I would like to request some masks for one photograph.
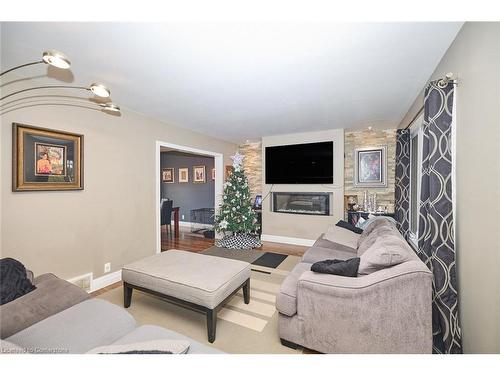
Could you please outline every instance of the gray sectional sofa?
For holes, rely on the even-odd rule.
[[[223,353],[216,349],[200,343],[178,333],[158,326],[148,325],[138,326],[134,318],[123,308],[98,298],[92,298],[83,290],[51,274],[44,274],[34,279],[37,289],[0,307],[1,325],[1,353],[85,353],[96,347],[131,344],[154,340],[180,340],[189,342],[188,354],[200,354]]]
[[[276,306],[279,312],[278,330],[283,344],[292,347],[300,346],[326,353],[431,353],[432,349],[432,274],[402,237],[399,232],[389,220],[380,218],[369,224],[361,235],[333,225],[305,254],[300,262],[286,278],[277,297]],[[311,265],[315,262],[328,259],[345,259],[360,257],[359,276],[354,278],[311,272]]]

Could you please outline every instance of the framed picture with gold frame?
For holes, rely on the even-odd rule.
[[[189,181],[189,169],[187,168],[179,168],[178,171],[178,175],[179,173],[178,179],[179,183],[188,183]]]
[[[13,141],[12,188],[13,192],[32,191],[50,191],[83,190],[83,135],[56,130],[36,127],[28,125],[13,123]]]
[[[163,168],[162,171],[162,181],[165,183],[173,183],[175,182],[174,173],[174,168]]]
[[[206,167],[204,166],[193,166],[193,182],[196,183],[205,183],[206,181]]]

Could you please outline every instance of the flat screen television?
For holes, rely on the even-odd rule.
[[[265,184],[329,184],[333,183],[333,141],[301,144],[267,147],[265,149]]]

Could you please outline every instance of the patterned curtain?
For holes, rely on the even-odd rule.
[[[425,89],[424,109],[421,193],[419,211],[419,224],[418,255],[434,274],[433,287],[433,353],[462,353],[461,336],[458,315],[458,298],[456,260],[454,240],[454,226],[452,192],[452,123],[453,101],[455,85],[450,81],[445,87],[440,87],[438,81],[434,81]]]
[[[410,181],[410,129],[401,129],[397,130],[395,184],[395,217],[397,222],[397,226],[403,237],[408,241],[409,231],[409,203]]]

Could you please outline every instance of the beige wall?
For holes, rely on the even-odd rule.
[[[345,138],[344,148],[345,156],[345,172],[344,195],[358,195],[358,203],[362,204],[364,192],[367,190],[370,194],[377,193],[377,206],[387,206],[393,213],[395,196],[395,163],[396,141],[396,129],[376,130],[367,130],[360,131],[345,131]],[[375,188],[356,188],[354,185],[354,179],[355,149],[362,148],[379,147],[382,146],[387,146],[387,187]]]
[[[500,23],[466,23],[461,30],[432,75],[432,79],[440,78],[449,71],[458,75],[457,98],[457,143],[456,147],[457,189],[456,225],[457,235],[457,254],[459,285],[460,310],[464,349],[466,353],[500,353],[500,221],[497,216],[500,211],[500,159],[498,155],[500,144]],[[420,94],[400,126],[406,126],[422,105],[422,96]]]
[[[332,192],[332,216],[296,215],[271,212],[271,199],[269,195],[263,203],[262,210],[263,236],[275,236],[314,240],[327,229],[328,225],[334,223],[343,218],[343,194],[344,172],[344,132],[342,128],[333,130],[302,133],[266,137],[262,139],[262,192],[265,197],[270,191],[272,185],[265,184],[265,147],[270,146],[301,143],[306,143],[332,140],[334,144],[334,184],[313,185],[291,184],[274,185],[273,192]]]
[[[11,112],[1,117],[1,218],[2,222],[1,235],[2,257],[8,256],[17,258],[38,274],[46,272],[52,272],[66,278],[90,272],[96,277],[103,275],[103,263],[111,262],[113,271],[119,270],[123,264],[154,254],[156,250],[155,211],[156,178],[155,173],[155,149],[157,140],[188,146],[224,154],[224,163],[228,163],[230,155],[236,151],[237,145],[225,142],[154,120],[138,113],[124,110],[121,117],[107,115],[99,111],[79,108],[58,106],[38,106]],[[11,188],[11,162],[12,122],[15,122],[85,134],[84,186],[84,191],[56,192],[32,192],[12,193]]]

